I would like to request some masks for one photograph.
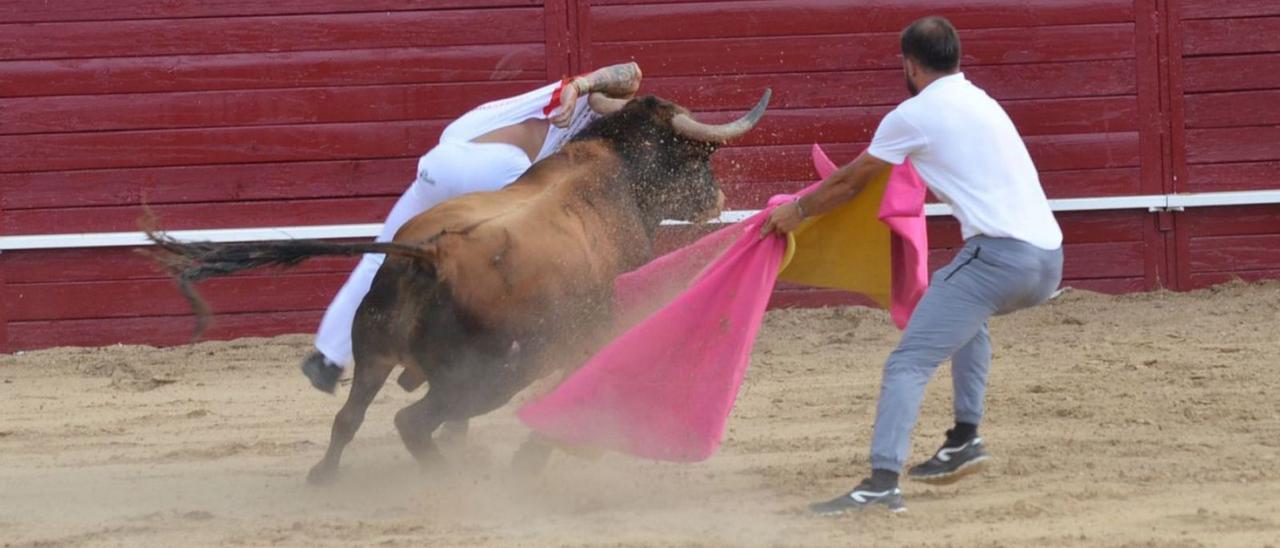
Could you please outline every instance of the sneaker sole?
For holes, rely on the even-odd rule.
[[[957,482],[965,477],[985,471],[991,458],[989,455],[984,455],[961,465],[960,467],[953,471],[945,474],[940,474],[928,476],[909,476],[911,480],[933,485],[949,485]]]
[[[855,513],[884,511],[892,514],[907,513],[907,507],[891,508],[881,504],[877,504],[870,507],[852,508],[848,508],[840,510],[823,511],[811,510],[812,514],[817,516],[830,517],[841,516],[846,514]]]

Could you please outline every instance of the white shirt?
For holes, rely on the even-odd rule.
[[[908,158],[929,188],[953,209],[966,240],[977,235],[1017,239],[1047,250],[1060,248],[1063,236],[1046,198],[1035,167],[1017,130],[1003,108],[984,91],[968,81],[961,72],[936,80],[914,97],[903,102],[881,121],[868,151],[874,157],[899,166]]]

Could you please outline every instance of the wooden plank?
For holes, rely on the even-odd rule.
[[[870,142],[879,123],[890,107],[836,107],[820,109],[771,110],[762,120],[757,128],[733,144],[742,146],[802,144],[817,142]],[[1040,108],[1021,103],[1016,110],[1018,117],[1014,122],[1026,130],[1020,132],[1029,139],[1052,140],[1057,133],[1076,133],[1069,130],[1080,129],[1080,133],[1105,132],[1109,135],[1136,133],[1132,117],[1127,121],[1120,118],[1133,112],[1099,113],[1095,114],[1077,111],[1073,119],[1070,103],[1060,106],[1052,105]],[[717,113],[699,113],[699,118],[710,123],[724,123],[741,116],[742,111]]]
[[[543,7],[542,25],[541,31],[546,54],[546,81],[554,81],[565,77],[573,73],[572,67],[573,57],[572,53],[578,46],[576,36],[570,23],[570,3],[577,0],[546,0]]]
[[[385,196],[403,192],[413,179],[417,160],[413,158],[384,160],[305,162],[204,166],[10,174],[0,174],[0,203],[11,210],[38,208],[77,207],[147,203],[153,204],[283,199],[313,197]]]
[[[6,289],[4,306],[11,321],[54,320],[135,317],[191,314],[190,306],[168,279],[30,284],[8,284]],[[308,274],[290,275],[266,273],[255,276],[212,279],[199,284],[199,291],[215,313],[264,312],[294,310],[324,309],[347,278],[347,274]]]
[[[876,71],[730,75],[710,75],[699,77],[645,78],[644,92],[659,95],[696,111],[700,110],[750,106],[767,87],[774,90],[773,106],[787,108],[820,108],[840,106],[856,106],[895,105],[908,97],[900,70]],[[966,77],[1000,101],[1131,95],[1136,93],[1135,67],[1131,61],[1102,61],[1098,62],[974,67],[965,69]],[[618,59],[607,59],[602,62],[618,62]]]
[[[1151,222],[1151,213],[1144,211],[1118,210],[1120,211],[1095,211],[1061,212],[1055,214],[1064,235],[1064,239],[1069,245],[1123,243],[1143,243],[1141,231],[1144,226]]]
[[[1188,175],[1185,188],[1191,192],[1236,191],[1247,190],[1274,190],[1280,178],[1280,161],[1270,161],[1266,162],[1213,164],[1188,165]]]
[[[455,46],[435,48],[409,48],[151,57],[133,57],[55,61],[44,60],[0,62],[0,96],[85,95],[119,93],[137,93],[412,83],[468,82],[506,80],[538,80],[546,76],[543,43]]]
[[[10,158],[0,169],[5,172],[50,171],[103,168],[117,168],[326,160],[386,158],[417,156],[436,144],[446,121],[408,121],[186,129],[143,131],[0,136],[0,157]]]
[[[159,19],[119,21],[106,24],[95,22],[0,24],[0,60],[86,58],[353,49],[429,47],[542,41],[544,32],[541,7],[505,9],[416,11],[253,17],[219,17],[185,20]]]
[[[757,128],[735,144],[749,145],[784,144],[811,142],[854,142],[871,140],[882,117],[891,110],[892,106],[873,106],[869,107],[838,107],[795,109],[770,109]],[[1131,97],[1102,97],[1096,98],[1051,99],[1040,101],[1009,101],[1004,106],[1023,136],[1071,133],[1124,132],[1136,130],[1136,101]],[[719,123],[731,120],[741,115],[741,111],[733,110],[724,112],[697,112],[699,118],[708,122]]]
[[[1137,116],[1140,137],[1139,141],[1140,167],[1136,179],[1139,194],[1165,194],[1172,191],[1165,173],[1167,159],[1164,150],[1167,139],[1169,120],[1160,103],[1167,95],[1166,83],[1162,81],[1167,63],[1162,62],[1164,50],[1162,42],[1168,38],[1163,30],[1171,16],[1163,10],[1163,0],[1135,0],[1135,61],[1138,90],[1137,103]],[[1146,222],[1136,232],[1142,235],[1144,241],[1145,271],[1144,278],[1147,289],[1154,289],[1169,279],[1172,266],[1168,243],[1169,234],[1159,231],[1149,215]]]
[[[1136,167],[1123,168],[1050,171],[1040,171],[1041,185],[1050,199],[1124,196],[1141,194],[1140,181],[1140,168]]]
[[[601,43],[593,45],[593,55],[608,59],[631,59],[639,62],[648,76],[685,76],[712,73],[742,74],[753,73],[901,69],[899,36],[896,31],[891,33],[732,38]],[[963,66],[1130,59],[1134,56],[1133,24],[1045,27],[1031,34],[1020,28],[969,31],[964,33]]]
[[[139,252],[150,252],[153,248],[146,247],[128,247],[124,248],[98,248],[7,251],[0,255],[0,270],[4,270],[7,281],[14,284],[30,284],[48,282],[75,282],[141,280],[167,280],[168,276],[149,256]],[[357,259],[348,257],[318,257],[284,271],[291,275],[327,273],[348,274],[354,267]],[[245,272],[244,276],[283,271],[263,269]]]
[[[144,344],[158,346],[175,346],[190,343],[195,319],[189,315],[147,317],[15,322],[9,350],[30,350],[61,346],[102,346],[118,344]],[[320,310],[281,311],[235,314],[221,314],[215,317],[202,340],[229,340],[244,337],[264,337],[296,333],[314,333],[324,312]]]
[[[326,161],[142,168],[0,174],[0,205],[7,209],[60,208],[119,205],[146,203],[154,204],[239,201],[395,195],[406,190],[415,177],[417,157],[391,159]]]
[[[1078,280],[1101,278],[1111,278],[1132,277],[1143,278],[1145,274],[1145,244],[1141,241],[1128,242],[1087,243],[1077,244],[1068,243],[1064,245],[1064,278]]]
[[[1250,235],[1206,237],[1192,237],[1190,244],[1190,253],[1189,262],[1192,273],[1220,272],[1235,272],[1253,270],[1280,270],[1280,233]]]
[[[198,2],[177,2],[170,0],[114,0],[110,2],[82,2],[11,0],[0,0],[0,21],[19,22],[97,21],[129,19],[181,18],[294,14],[320,14],[362,12],[385,12],[430,9],[441,10],[446,9],[542,5],[541,0],[365,0],[358,2],[343,0],[274,0],[270,2],[246,2],[242,0],[202,0]]]
[[[1280,13],[1273,17],[1263,17],[1183,21],[1183,54],[1189,56],[1223,54],[1264,53],[1280,52]]]
[[[484,102],[517,95],[544,85],[543,80],[462,83],[400,84],[395,85],[162,93],[0,98],[0,135],[13,134],[265,125],[430,119],[453,119]]]
[[[1106,294],[1117,295],[1141,292],[1148,289],[1144,278],[1105,278],[1101,279],[1067,279],[1063,281],[1062,287],[1069,287],[1079,290],[1091,291]]]
[[[1056,171],[1040,173],[1042,185],[1050,198],[1073,198],[1135,195],[1140,193],[1139,182],[1139,167],[1124,168]],[[796,192],[817,180],[816,173],[805,173],[796,176],[809,176],[814,180],[774,181],[722,181],[721,185],[727,197],[727,206],[731,209],[758,209],[773,195]]]
[[[1024,140],[1038,168],[1043,171],[1138,167],[1138,135],[1135,131],[1109,134],[1030,136]],[[817,177],[812,170],[811,145],[783,145],[773,146],[731,147],[718,152],[712,159],[713,167],[721,181],[785,181],[806,180]],[[836,162],[849,162],[866,147],[867,143],[821,143],[824,149]]]
[[[1187,176],[1185,111],[1183,98],[1190,92],[1187,61],[1182,54],[1182,1],[1159,0],[1162,14],[1157,14],[1162,23],[1156,30],[1160,48],[1157,64],[1161,77],[1158,93],[1161,107],[1162,189],[1169,193],[1183,192]],[[1166,264],[1169,270],[1167,286],[1176,290],[1185,288],[1190,284],[1186,263],[1188,240],[1186,231],[1178,229],[1183,214],[1172,212],[1159,217],[1160,227],[1165,228]]]
[[[1175,0],[1180,8],[1182,19],[1198,19],[1236,17],[1250,17],[1276,15],[1280,15],[1280,4],[1272,0],[1233,0],[1224,2],[1220,0]]]
[[[993,1],[961,4],[951,0],[907,0],[863,2],[853,3],[841,0],[772,0],[757,2],[636,2],[594,1],[591,23],[596,40],[633,41],[685,38],[759,37],[798,34],[826,34],[860,32],[898,32],[916,18],[933,13],[943,14],[962,29],[962,39],[968,29],[999,27],[1034,27],[1058,25],[1132,22],[1132,2],[1119,0],[1035,0]]]
[[[382,222],[394,203],[397,196],[240,202],[230,202],[213,205],[201,203],[154,205],[150,207],[158,218],[161,227],[167,230],[257,227],[369,223]],[[145,212],[142,206],[106,206],[88,209],[80,208],[27,209],[8,212],[1,227],[5,234],[59,234],[91,232],[137,231]]]
[[[1251,283],[1272,280],[1280,280],[1280,268],[1270,270],[1259,270],[1211,273],[1191,273],[1190,278],[1190,285],[1185,289],[1203,289],[1222,284],[1237,282],[1244,282]]]
[[[1267,127],[1198,129],[1187,130],[1187,161],[1192,164],[1201,163],[1270,161],[1280,159],[1280,148],[1276,145],[1280,140],[1280,125]]]
[[[1261,67],[1280,66],[1280,54],[1256,54],[1254,55],[1239,55],[1184,58],[1182,64],[1184,75],[1184,86],[1187,93],[1222,91],[1235,91],[1258,90],[1280,88],[1280,71],[1268,70],[1257,70]]]
[[[1275,125],[1280,125],[1280,108],[1269,108],[1280,104],[1280,89],[1254,91],[1189,94],[1184,97],[1186,128],[1209,128]]]
[[[1191,238],[1226,236],[1280,234],[1280,204],[1245,206],[1198,208],[1182,214],[1179,220],[1179,229],[1185,231]]]
[[[1138,130],[1138,107],[1136,97],[1092,97],[1002,101],[1001,104],[1015,124],[1020,134],[1028,136],[1069,133],[1077,134],[1125,132]]]

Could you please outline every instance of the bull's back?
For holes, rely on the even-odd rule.
[[[583,165],[555,157],[536,165],[516,182],[500,191],[470,194],[445,202],[413,219],[395,236],[398,242],[422,246],[433,251],[435,272],[449,286],[457,303],[483,323],[512,332],[529,331],[547,323],[570,324],[608,308],[614,278],[630,265],[627,257],[648,244],[637,217],[610,195],[607,185],[607,166]]]

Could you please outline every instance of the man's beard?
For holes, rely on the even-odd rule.
[[[918,96],[919,90],[909,76],[904,74],[907,89],[911,97]]]

